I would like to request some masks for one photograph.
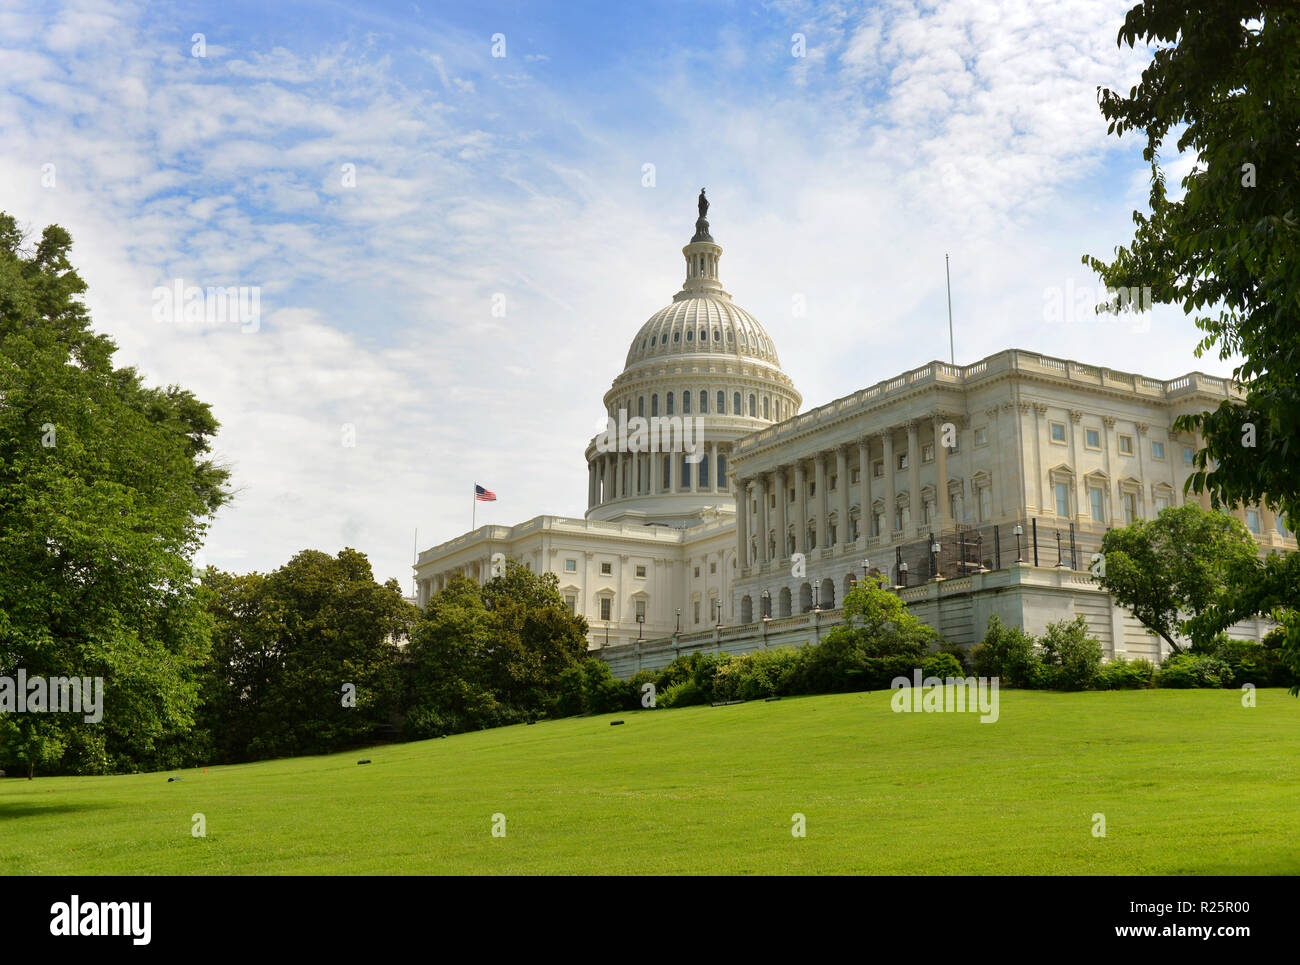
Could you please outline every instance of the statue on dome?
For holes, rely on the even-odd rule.
[[[705,189],[702,188],[699,195],[698,202],[699,217],[702,219],[706,217],[709,203],[705,195]]]

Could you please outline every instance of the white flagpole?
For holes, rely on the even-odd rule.
[[[477,493],[477,484],[475,481],[473,490],[472,521],[471,532],[476,528],[476,515]]]

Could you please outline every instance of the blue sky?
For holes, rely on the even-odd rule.
[[[501,501],[480,507],[479,522],[517,523],[540,513],[582,515],[587,487],[582,452],[635,332],[679,288],[698,188],[707,185],[724,286],[767,327],[808,408],[948,354],[943,254],[951,253],[958,363],[1014,346],[1168,379],[1193,369],[1228,375],[1229,363],[1192,357],[1198,333],[1178,310],[1158,309],[1140,321],[1045,310],[1054,293],[1099,290],[1079,260],[1127,241],[1147,180],[1136,139],[1109,139],[1095,102],[1097,85],[1128,89],[1148,56],[1114,44],[1127,4],[1110,0],[731,4],[95,3],[0,3],[0,206],[35,231],[54,221],[72,231],[94,321],[153,382],[183,384],[211,403],[223,426],[217,445],[239,492],[213,525],[204,560],[230,570],[271,569],[302,548],[360,548],[381,576],[408,582],[413,529],[423,548],[467,529],[473,480],[497,490]],[[153,291],[178,279],[200,286],[256,286],[262,311],[255,332],[229,325],[161,324],[151,315]],[[505,57],[493,57],[493,34],[505,35]]]

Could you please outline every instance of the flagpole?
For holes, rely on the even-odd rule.
[[[471,532],[476,528],[476,515],[477,493],[477,484],[475,481],[472,493],[472,521]]]

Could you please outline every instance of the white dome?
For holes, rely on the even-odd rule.
[[[779,368],[780,362],[770,336],[753,316],[733,303],[726,295],[683,292],[673,303],[655,313],[640,329],[633,341],[626,359],[626,368],[648,359],[658,360],[675,355],[693,356],[710,354],[759,360]]]

